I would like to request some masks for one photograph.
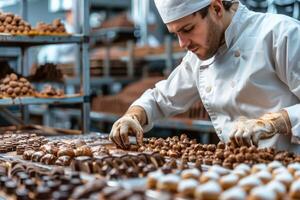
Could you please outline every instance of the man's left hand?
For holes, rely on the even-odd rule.
[[[236,121],[234,127],[229,136],[231,141],[237,146],[249,146],[253,145],[257,146],[260,139],[266,139],[271,137],[277,134],[291,134],[291,126],[289,118],[287,113],[284,109],[277,113],[268,113],[257,119],[250,119],[242,118]]]

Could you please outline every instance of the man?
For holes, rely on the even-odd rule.
[[[155,88],[147,90],[142,96],[131,105],[126,114],[115,123],[110,134],[111,140],[121,148],[129,148],[128,134],[137,136],[137,143],[142,144],[143,131],[147,131],[152,127],[153,121],[185,111],[200,97],[209,114],[217,134],[222,141],[227,142],[231,140],[239,146],[246,145],[257,145],[261,147],[272,147],[296,152],[300,152],[300,148],[297,144],[300,136],[300,63],[298,57],[300,53],[300,25],[298,21],[282,15],[257,13],[250,11],[238,1],[206,0],[155,0],[156,6],[169,31],[177,35],[180,45],[188,51],[181,63],[170,75],[167,80],[157,83]]]

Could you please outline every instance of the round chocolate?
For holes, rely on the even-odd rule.
[[[69,197],[68,193],[64,192],[61,192],[57,191],[53,193],[53,200],[68,200],[69,198]]]
[[[57,181],[49,180],[51,181],[47,181],[46,184],[50,189],[52,192],[57,190],[59,187],[61,183],[62,182],[55,180]]]
[[[16,190],[16,192],[17,200],[30,200],[29,193],[30,192],[26,189],[24,188],[20,188]]]
[[[50,199],[51,197],[51,191],[48,187],[42,186],[38,186],[36,191],[36,195],[35,198],[38,199]]]
[[[24,181],[25,187],[27,189],[32,192],[34,191],[37,185],[33,180],[29,179],[28,179]]]
[[[5,182],[4,189],[5,187],[5,192],[8,194],[14,194],[17,188],[17,182],[12,180],[8,180],[10,181]]]
[[[3,188],[5,184],[9,179],[7,176],[4,176],[0,177],[0,184],[1,188]]]

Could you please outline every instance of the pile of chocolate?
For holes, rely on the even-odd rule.
[[[39,34],[45,35],[56,34],[66,34],[66,30],[64,25],[61,21],[61,19],[54,19],[51,24],[49,24],[42,22],[37,23],[36,27],[33,29]]]
[[[62,97],[64,96],[64,92],[63,90],[54,88],[52,85],[46,84],[48,85],[44,85],[43,90],[36,94],[37,96],[42,98],[55,97]]]
[[[29,34],[30,30],[31,32],[31,27],[29,23],[25,21],[20,17],[11,13],[0,13],[0,31],[1,33],[20,34]]]
[[[161,167],[165,164],[165,160],[160,154],[156,153],[145,154],[143,153],[139,153],[131,156],[130,154],[119,156],[100,156],[93,158],[85,156],[75,157],[71,164],[71,168],[75,171],[82,171],[82,172],[98,174],[109,179],[116,179],[129,178],[144,177],[150,172],[154,171]]]
[[[41,147],[40,146],[48,142],[48,140],[43,136],[38,136],[35,134],[15,134],[5,133],[7,134],[0,135],[0,153],[6,153],[14,151],[16,151],[18,155],[22,155],[24,153],[25,149],[30,149],[37,150]]]
[[[180,138],[177,136],[171,137],[173,138],[169,137],[167,139],[159,138],[146,138],[144,144],[138,150],[138,151],[143,152],[159,152],[161,155],[170,157],[175,158],[181,158],[183,154],[193,149],[198,145],[196,140],[195,139],[191,140],[185,134],[181,134]]]
[[[30,160],[33,162],[39,162],[48,165],[70,166],[75,171],[80,171],[88,173],[95,173],[110,178],[114,178],[137,177],[147,175],[147,173],[157,169],[165,164],[164,158],[159,153],[152,153],[148,154],[144,153],[137,153],[133,155],[126,153],[111,155],[109,151],[106,147],[102,146],[96,148],[92,148],[86,144],[83,140],[77,140],[69,144],[61,142],[49,142],[41,146],[37,149],[34,149],[29,146],[25,147],[25,150],[22,156],[24,160]]]
[[[202,162],[202,164],[211,165],[220,165],[231,169],[240,163],[244,163],[252,165],[258,163],[268,163],[274,160],[280,161],[285,165],[294,162],[300,162],[300,157],[292,153],[285,151],[276,151],[272,148],[267,148],[259,149],[254,146],[248,147],[244,146],[240,147],[236,147],[230,142],[226,144],[219,142],[217,145],[213,144],[199,144],[194,140],[189,139],[185,133],[179,137],[175,136],[171,138],[164,139],[160,138],[158,139],[154,138],[146,139],[144,145],[139,148],[138,151],[143,152],[158,152],[164,156],[176,158],[181,158],[182,161],[187,162]]]
[[[112,187],[108,186],[105,180],[97,180],[89,181],[82,179],[78,172],[72,172],[67,175],[62,168],[55,168],[51,170],[46,169],[35,166],[16,162],[8,164],[4,163],[0,163],[0,192],[5,195],[6,198],[19,199],[52,199],[56,200],[61,199],[104,199],[102,200],[111,199],[122,199],[133,196],[139,195],[140,197],[144,197],[144,191],[138,191],[126,190],[121,187]]]
[[[63,74],[61,70],[57,68],[57,65],[52,63],[45,63],[44,65],[40,65],[36,70],[34,74],[27,78],[32,82],[63,82]]]
[[[23,159],[28,160],[30,160],[34,162],[40,162],[44,164],[51,165],[55,165],[53,164],[64,166],[69,166],[74,157],[83,156],[92,157],[93,155],[92,149],[82,140],[76,140],[75,142],[70,144],[62,142],[51,141],[46,144],[42,145],[39,149],[33,149],[28,146],[24,148],[26,149],[23,154]]]
[[[211,199],[213,200],[224,199],[228,200],[233,199],[253,199],[257,200],[264,199],[300,199],[300,163],[292,163],[287,166],[282,165],[282,163],[278,161],[273,161],[267,164],[255,164],[251,167],[245,164],[238,164],[233,170],[229,170],[223,167],[216,165],[209,168],[208,171],[203,172],[197,169],[187,169],[180,172],[166,174],[158,170],[154,172],[149,173],[147,177],[147,187],[151,190],[156,190],[155,196],[152,198],[157,199],[163,198],[166,199],[183,199]],[[162,197],[163,195],[167,197]]]
[[[1,80],[0,85],[0,89],[2,96],[7,97],[13,98],[25,96],[33,96],[35,95],[35,91],[34,88],[26,78],[20,77],[13,73],[12,73],[8,75],[7,74],[5,78]]]

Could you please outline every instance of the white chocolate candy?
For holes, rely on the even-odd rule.
[[[251,190],[250,194],[250,198],[252,197],[253,199],[268,200],[272,200],[277,198],[276,193],[272,190],[265,186],[259,186],[261,187],[257,187]]]
[[[238,187],[234,187],[232,188],[227,190],[222,193],[220,197],[220,200],[245,200],[247,195],[245,191],[242,188]]]

